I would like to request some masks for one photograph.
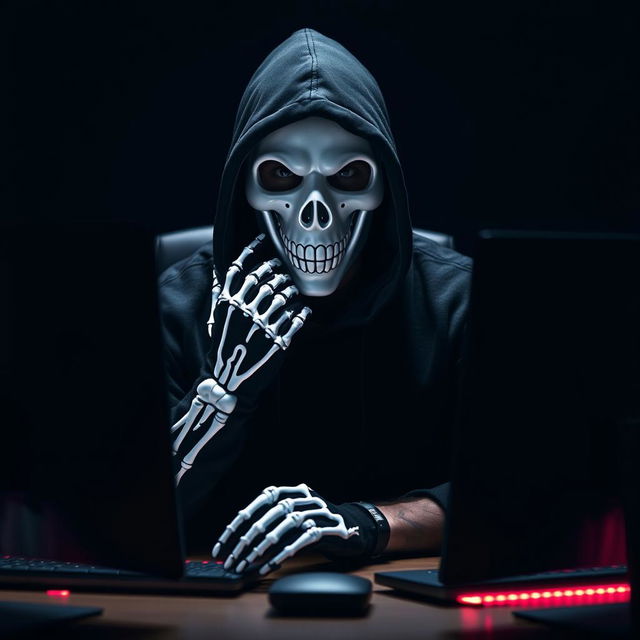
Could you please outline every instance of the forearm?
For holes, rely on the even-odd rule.
[[[203,380],[198,386],[196,395],[187,413],[171,427],[171,432],[177,434],[173,443],[174,454],[181,458],[181,467],[176,476],[176,481],[179,482],[183,476],[193,465],[197,456],[204,447],[226,423],[236,406],[237,399],[235,395],[228,393],[214,377]],[[197,441],[188,443],[186,447],[182,446],[186,436],[191,434],[201,427],[209,422],[208,428],[198,433]]]
[[[411,552],[438,553],[442,544],[444,521],[444,512],[438,504],[426,497],[411,497],[388,503],[377,503],[376,505],[388,520],[390,528],[390,537],[385,552]]]

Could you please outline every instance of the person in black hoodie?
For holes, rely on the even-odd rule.
[[[189,548],[198,551],[222,533],[212,552],[237,572],[259,568],[263,574],[311,542],[330,557],[371,558],[385,552],[436,552],[440,544],[447,493],[451,433],[460,375],[461,346],[468,302],[471,260],[412,232],[406,189],[382,94],[371,73],[341,45],[311,29],[301,29],[272,51],[250,80],[238,108],[231,146],[220,183],[212,243],[161,274],[160,289],[180,500],[186,520]],[[256,211],[252,185],[270,191],[270,178],[294,189],[304,179],[289,168],[261,162],[261,142],[299,129],[322,135],[323,128],[356,145],[348,162],[360,159],[375,175],[379,189],[366,219],[366,233],[356,234],[361,210],[351,215],[346,245],[361,239],[334,288],[314,291],[301,262],[296,263],[277,211]],[[320,197],[301,214],[320,227],[338,213]],[[229,382],[243,359],[258,366],[231,389]],[[347,166],[320,179],[350,180],[363,165]],[[271,319],[273,331],[258,318],[280,295]],[[344,181],[336,186],[350,191]]]

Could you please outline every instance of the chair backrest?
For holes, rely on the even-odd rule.
[[[156,246],[156,261],[158,273],[160,273],[173,264],[190,255],[203,245],[212,241],[213,231],[213,226],[202,226],[158,235]],[[453,248],[453,237],[442,233],[414,228],[414,233],[448,247]]]
[[[166,269],[180,260],[189,256],[202,246],[208,242],[212,242],[213,234],[213,226],[202,226],[161,234],[157,236],[156,243],[156,265],[158,273],[162,273]]]

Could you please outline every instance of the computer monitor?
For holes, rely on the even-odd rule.
[[[450,501],[440,575],[443,583],[468,583],[504,576],[570,568],[623,564],[625,560],[624,526],[621,514],[619,429],[639,414],[640,402],[640,237],[628,235],[514,232],[483,232],[478,242],[472,284],[471,312],[466,357],[466,370],[456,434]]]
[[[454,600],[462,593],[489,591],[524,588],[529,584],[562,585],[562,577],[588,585],[591,567],[614,566],[608,575],[628,597],[626,569],[626,547],[622,508],[638,537],[638,496],[631,491],[640,451],[640,244],[639,235],[493,231],[480,234],[476,246],[460,408],[454,431],[454,450],[444,544],[439,572],[381,572],[375,575],[379,583],[420,594]],[[605,574],[594,571],[592,581],[602,580]],[[630,550],[637,549],[637,538],[629,540]]]
[[[0,422],[0,554],[73,561],[143,571],[170,577],[181,576],[184,568],[173,475],[154,260],[155,236],[142,229],[116,222],[28,223],[0,226]]]

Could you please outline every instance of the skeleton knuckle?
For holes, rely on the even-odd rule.
[[[265,539],[269,541],[272,545],[279,541],[280,535],[274,532],[269,532],[271,533],[266,534]]]

